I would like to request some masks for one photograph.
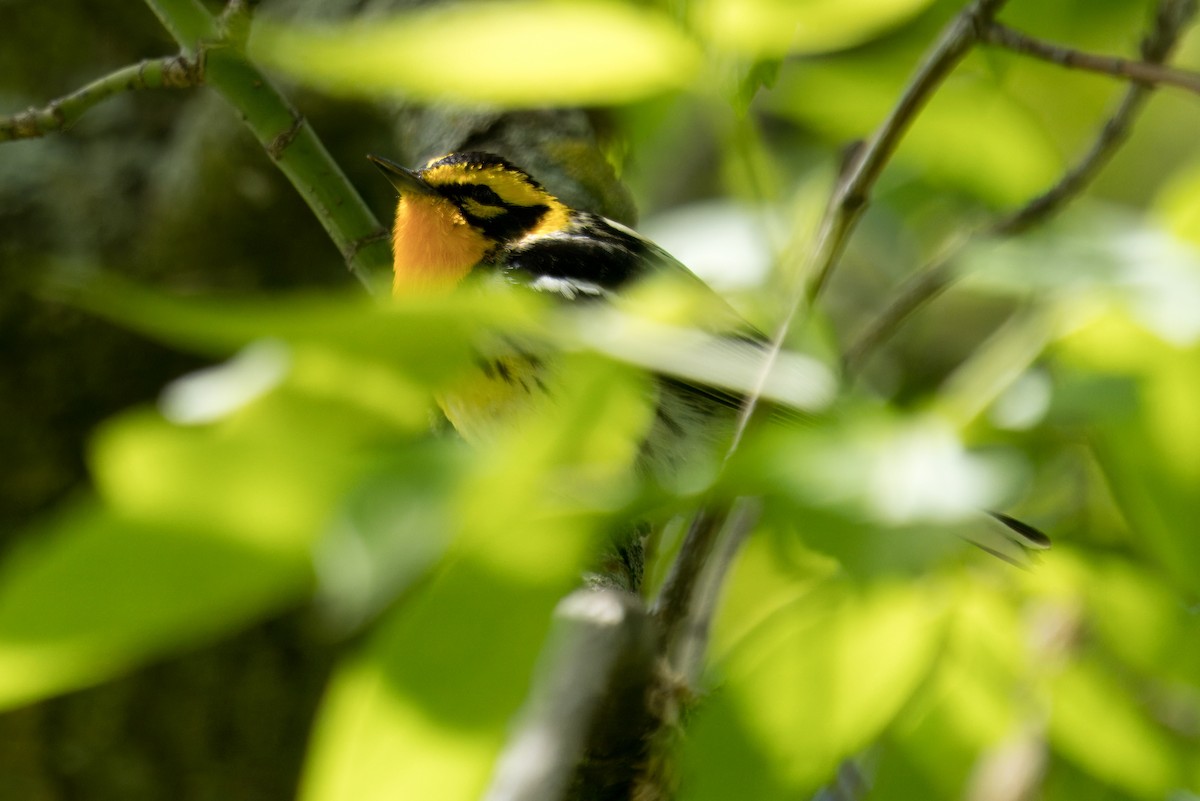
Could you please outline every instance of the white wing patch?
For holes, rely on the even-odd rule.
[[[533,290],[544,292],[548,292],[560,295],[569,300],[573,300],[582,295],[596,297],[611,297],[611,293],[595,283],[554,276],[541,276],[530,285]]]

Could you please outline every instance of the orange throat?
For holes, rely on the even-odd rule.
[[[397,208],[393,239],[394,271],[393,294],[397,296],[420,292],[445,291],[453,288],[481,261],[488,249],[488,241],[466,222],[457,208],[446,199],[432,197],[409,195],[401,197]]]

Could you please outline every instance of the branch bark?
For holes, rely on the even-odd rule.
[[[13,115],[0,118],[0,142],[45,136],[50,133],[67,129],[95,105],[121,92],[152,89],[178,89],[199,86],[203,81],[203,65],[201,60],[180,55],[158,59],[149,59],[117,70],[83,87],[40,108],[31,108]]]
[[[244,20],[240,4],[234,4],[222,24],[197,0],[145,0],[187,55],[203,54],[206,83],[219,93],[239,114],[272,159],[311,208],[341,254],[350,272],[372,292],[381,292],[388,284],[391,260],[388,230],[381,226],[303,116],[243,54],[238,41]]]

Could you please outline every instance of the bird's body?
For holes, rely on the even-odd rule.
[[[621,224],[595,214],[568,208],[525,172],[497,155],[468,152],[444,156],[415,171],[378,157],[371,156],[400,193],[394,229],[394,295],[453,289],[469,277],[490,277],[552,295],[566,303],[616,302],[642,280],[666,276],[682,292],[699,293],[705,300],[703,319],[694,322],[717,340],[762,348],[766,339],[666,251]],[[638,467],[647,475],[669,484],[680,471],[718,457],[731,435],[742,398],[736,394],[670,377],[655,377],[654,417],[642,442]],[[451,423],[467,440],[487,438],[489,432],[537,409],[553,391],[553,364],[507,342],[494,352],[483,354],[477,372],[438,400]],[[994,518],[1022,547],[1048,547],[1048,539],[1035,529],[1004,515]]]
[[[701,281],[658,246],[623,225],[598,215],[568,208],[523,171],[499,157],[483,153],[457,153],[434,160],[417,172],[372,156],[400,192],[393,238],[394,264],[393,291],[397,296],[452,289],[470,277],[489,276],[573,303],[611,300],[642,279],[667,274],[693,287],[703,287]],[[661,480],[678,474],[682,467],[715,455],[732,431],[738,400],[727,394],[663,377],[655,379],[654,418],[640,448],[639,469]],[[468,440],[486,439],[493,430],[536,411],[553,383],[554,365],[516,347],[504,347],[481,358],[479,371],[437,399],[450,422]],[[745,341],[762,341],[762,337],[720,301],[720,330]]]

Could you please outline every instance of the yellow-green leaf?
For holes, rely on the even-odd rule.
[[[761,57],[781,56],[787,53],[819,53],[855,46],[871,39],[903,23],[928,7],[933,0],[757,0],[709,0],[697,4],[695,16],[697,26],[709,41],[722,48]]]
[[[259,24],[251,49],[256,58],[296,78],[334,92],[369,97],[400,95],[429,100],[453,100],[507,105],[619,103],[686,85],[699,65],[698,47],[668,18],[650,9],[612,2],[540,2],[536,0],[507,0],[500,2],[449,5],[411,12],[388,19],[341,26],[308,27]]]
[[[7,563],[0,584],[0,708],[14,706],[102,681],[173,649],[202,642],[245,625],[297,599],[308,589],[310,576],[306,552],[257,547],[255,543],[214,534],[198,517],[192,527],[149,525],[89,505],[70,510],[37,533],[34,543]]]

